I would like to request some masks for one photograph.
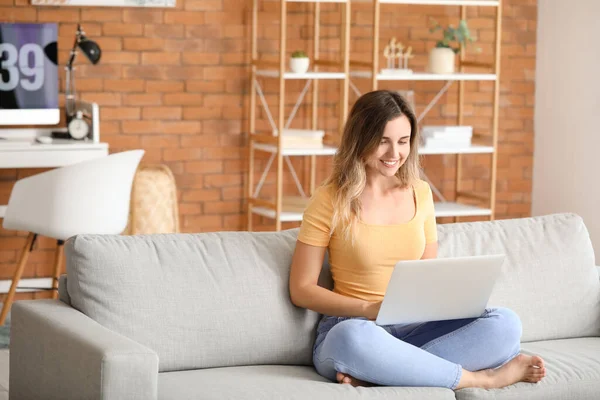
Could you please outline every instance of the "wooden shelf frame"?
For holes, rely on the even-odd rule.
[[[286,127],[285,115],[286,81],[292,79],[311,79],[312,92],[311,130],[318,130],[319,81],[323,79],[333,79],[341,81],[340,96],[340,116],[339,131],[342,131],[348,112],[350,65],[350,36],[351,0],[279,0],[280,7],[279,20],[280,27],[279,38],[279,63],[270,63],[259,60],[257,46],[259,0],[252,0],[252,16],[251,41],[252,61],[250,75],[250,111],[248,132],[249,136],[248,156],[249,166],[247,185],[248,206],[247,211],[247,230],[252,231],[254,214],[272,217],[275,221],[275,230],[280,232],[282,223],[289,220],[283,209],[283,175],[284,161],[286,162],[301,194],[305,195],[289,159],[290,156],[310,156],[310,195],[314,192],[316,184],[316,156],[321,155],[331,155],[334,150],[330,147],[313,151],[302,149],[284,148],[282,135],[274,136],[256,133],[256,123],[257,91],[260,89],[257,78],[275,79],[279,81],[279,95],[277,120],[273,122],[277,132],[283,132]],[[303,74],[296,74],[285,71],[288,61],[286,39],[287,41],[287,6],[289,2],[311,3],[314,20],[313,47],[311,60],[313,71]],[[321,7],[323,3],[338,4],[342,15],[340,20],[342,36],[338,63],[319,59]],[[276,169],[276,195],[272,202],[259,201],[254,180],[256,151],[266,151],[272,153],[258,186],[259,190],[273,161]],[[319,72],[321,66],[333,66],[339,69],[335,72]]]

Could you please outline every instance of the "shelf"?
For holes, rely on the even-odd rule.
[[[478,154],[493,153],[495,149],[491,146],[472,145],[467,147],[438,147],[428,148],[426,146],[419,148],[419,155],[431,155],[454,154]]]
[[[435,213],[436,217],[457,217],[480,216],[487,216],[491,215],[491,210],[478,207],[450,202],[441,203],[437,202],[435,205]],[[303,213],[298,211],[283,211],[281,214],[281,222],[298,222],[302,220]],[[253,207],[253,213],[269,218],[275,219],[275,210],[264,207]]]
[[[411,74],[400,74],[396,75],[382,74],[377,74],[377,81],[384,81],[449,81],[492,81],[496,80],[496,74],[481,74],[465,73],[443,74],[437,74],[418,72]],[[350,73],[350,77],[361,78],[371,78],[372,75],[371,71],[355,71]]]
[[[499,7],[499,0],[380,0],[380,4],[397,4],[420,5],[432,5],[455,6],[488,6]],[[361,2],[363,3],[372,2],[372,0],[352,0],[355,2]]]
[[[298,147],[284,148],[282,152],[284,156],[309,156],[313,155],[318,156],[324,156],[335,155],[337,148],[325,145],[321,146],[323,147],[317,148],[304,148]],[[272,153],[277,153],[277,146],[273,145],[260,143],[256,143],[254,146],[256,150]]]
[[[487,216],[491,215],[491,210],[479,207],[462,204],[451,202],[436,202],[434,206],[435,208],[435,213],[436,217],[456,217],[479,216]]]
[[[285,1],[289,3],[291,2],[310,3],[345,3],[349,1],[350,0],[287,0]]]
[[[284,79],[288,80],[301,79],[341,80],[346,78],[346,74],[342,72],[309,72],[304,73],[300,74],[301,73],[285,72],[284,75]],[[279,78],[279,70],[257,70],[255,75],[269,78]]]

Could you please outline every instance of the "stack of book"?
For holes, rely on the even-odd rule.
[[[421,130],[422,146],[429,148],[459,148],[472,146],[471,145],[473,130],[473,126],[423,126]]]
[[[284,129],[283,134],[283,148],[319,148],[323,147],[324,130],[314,130],[292,129]],[[273,135],[277,136],[277,131],[275,131]]]

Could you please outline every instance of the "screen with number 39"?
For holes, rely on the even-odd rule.
[[[57,24],[23,24],[1,23],[0,28],[0,110],[58,109],[58,91],[57,44]]]

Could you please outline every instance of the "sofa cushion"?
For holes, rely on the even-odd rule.
[[[368,399],[379,400],[383,399],[406,400],[455,400],[454,391],[443,388],[392,387],[354,387],[331,382],[322,377],[311,367],[270,365],[272,366],[261,366],[233,367],[203,370],[172,372],[159,374],[158,383],[158,400],[195,400],[201,398],[207,400],[237,399],[270,400],[280,399],[293,400]]]
[[[110,235],[81,235],[70,239],[66,245],[67,273],[67,286],[72,306],[108,328],[152,349],[159,355],[161,371],[257,364],[283,364],[312,365],[311,357],[318,314],[294,306],[289,299],[288,277],[297,231],[256,233],[236,232],[126,236]]]
[[[540,355],[545,360],[547,375],[543,380],[536,384],[522,382],[505,388],[492,390],[474,389],[463,389],[456,392],[456,399],[461,400],[477,400],[481,399],[508,400],[519,400],[523,399],[534,400],[561,399],[598,400],[600,392],[600,338],[581,338],[525,343],[523,347],[523,353]]]
[[[493,291],[489,305],[507,307],[516,312],[521,318],[523,325],[522,341],[530,341],[600,335],[600,283],[595,265],[593,249],[588,232],[581,218],[573,214],[555,214],[541,217],[519,219],[438,225],[439,257],[449,257],[503,253],[507,255],[501,276]]]

